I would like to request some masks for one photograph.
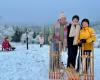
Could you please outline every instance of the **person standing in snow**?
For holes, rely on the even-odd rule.
[[[80,28],[81,28],[79,22],[79,16],[78,15],[74,15],[72,18],[72,23],[68,25],[67,29],[68,31],[67,40],[68,50],[68,54],[67,67],[70,67],[70,65],[74,67],[75,69],[76,62],[75,64],[78,50],[78,39]]]
[[[84,50],[91,50],[92,52],[93,48],[93,44],[92,43],[96,41],[96,37],[94,29],[89,26],[89,20],[87,19],[83,19],[81,25],[82,23],[82,29],[80,31],[79,38],[78,42],[81,43],[85,43],[84,46]]]
[[[64,14],[64,12],[61,12],[60,17],[57,21],[53,26],[52,28],[52,32],[50,36],[49,37],[50,42],[49,40],[50,44],[50,68],[54,70],[56,67],[56,69],[60,69],[60,65],[61,61],[59,60],[61,60],[60,55],[63,49],[63,45],[66,44],[63,42],[67,41],[67,34],[64,33],[64,28],[66,33],[67,29],[66,31],[67,24],[67,20]]]
[[[97,41],[96,40],[96,35],[94,29],[89,26],[89,20],[87,19],[83,19],[81,23],[82,27],[82,29],[80,31],[78,42],[80,45],[78,46],[82,47],[82,53],[83,51],[82,55],[84,55],[85,57],[85,55],[89,56],[93,53],[90,52],[93,52],[94,46],[93,47],[93,42]],[[89,65],[90,59],[89,57],[88,59],[85,59],[89,61],[86,61],[86,65],[87,65],[85,70],[87,70],[85,72],[87,73]]]
[[[40,35],[39,39],[40,47],[43,47],[44,41],[44,36],[42,35]]]

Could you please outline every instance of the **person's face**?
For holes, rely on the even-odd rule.
[[[77,20],[79,19],[74,18],[72,21],[74,25],[77,25],[79,21]]]
[[[87,22],[83,22],[82,25],[83,29],[84,28],[89,26]]]
[[[66,23],[66,18],[64,17],[63,16],[60,20],[61,25],[62,24]]]
[[[5,37],[5,41],[8,41],[7,37],[6,39]]]

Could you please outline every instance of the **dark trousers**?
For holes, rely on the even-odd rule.
[[[70,67],[71,64],[75,69],[76,61],[77,54],[78,48],[78,46],[76,45],[73,46],[73,45],[69,46],[68,47],[68,54],[67,67]]]
[[[43,47],[43,44],[40,44],[40,47]]]

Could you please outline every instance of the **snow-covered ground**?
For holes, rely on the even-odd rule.
[[[96,48],[94,51],[94,61],[95,73],[95,80],[99,80],[100,78],[100,62],[99,64],[100,60],[100,53],[99,55],[100,51],[100,48]]]
[[[48,75],[49,55],[48,56],[49,52],[49,46],[45,45],[41,48],[40,49],[39,45],[35,44],[30,44],[29,46],[29,50],[26,50],[26,45],[24,44],[18,43],[14,43],[11,45],[16,46],[16,50],[15,51],[5,52],[0,52],[0,80],[48,80]],[[100,78],[99,74],[100,72],[100,66],[99,64],[100,60],[99,55],[100,57],[99,51],[100,53],[100,49],[95,48],[97,49],[94,50],[95,56],[95,80],[99,80]],[[63,60],[65,62],[67,61],[65,60],[67,56],[65,56],[67,54],[65,53],[63,54],[64,56]]]
[[[26,45],[21,44],[17,43],[19,44],[12,44],[17,46],[15,47],[17,48],[16,51],[6,52],[0,52],[0,80],[48,80],[48,60],[49,62],[48,58],[49,60],[48,51],[48,46],[43,46],[43,48],[39,48],[39,45],[29,45],[29,50],[26,50]]]

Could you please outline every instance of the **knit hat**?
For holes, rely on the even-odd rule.
[[[63,10],[60,14],[59,19],[64,18],[66,18],[66,15],[65,17]]]

